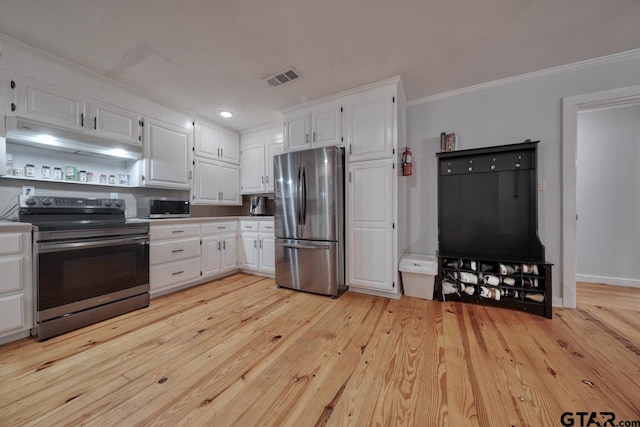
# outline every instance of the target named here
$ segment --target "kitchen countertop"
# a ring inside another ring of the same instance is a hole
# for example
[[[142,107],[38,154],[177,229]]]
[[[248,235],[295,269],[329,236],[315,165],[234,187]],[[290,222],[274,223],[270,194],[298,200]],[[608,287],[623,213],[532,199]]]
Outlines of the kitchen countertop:
[[[29,223],[16,222],[3,220],[4,221],[0,221],[0,232],[4,233],[5,232],[30,232],[32,229],[32,225]]]
[[[246,221],[273,220],[274,216],[226,216],[224,217],[198,217],[178,218],[156,219],[148,219],[132,218],[128,221],[135,221],[148,222],[151,224],[164,224],[168,225],[172,224],[195,223],[200,223],[214,221],[233,221],[237,220]]]

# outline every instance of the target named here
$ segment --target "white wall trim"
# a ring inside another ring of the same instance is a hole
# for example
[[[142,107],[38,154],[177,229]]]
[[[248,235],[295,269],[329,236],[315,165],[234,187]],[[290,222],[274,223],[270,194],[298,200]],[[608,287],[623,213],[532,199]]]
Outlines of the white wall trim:
[[[640,280],[634,279],[617,278],[600,276],[578,275],[577,274],[576,279],[579,282],[592,283],[627,287],[640,288]]]
[[[615,62],[640,57],[640,49],[632,50],[578,62],[537,71],[470,86],[417,99],[407,102],[405,106],[409,107],[427,103],[438,100],[480,90],[537,78],[563,72],[600,64]]]
[[[274,128],[278,127],[282,128],[283,124],[283,120],[278,120],[280,121],[276,121],[267,123],[249,128],[241,130],[239,133],[241,136],[245,134],[257,132]]]
[[[563,98],[562,135],[561,151],[562,155],[562,218],[561,222],[562,236],[561,242],[562,292],[565,307],[576,308],[576,274],[577,262],[576,239],[576,225],[577,202],[576,198],[577,170],[577,136],[578,112],[593,109],[640,102],[640,85],[628,87]]]
[[[564,307],[563,302],[563,298],[554,296],[553,298],[552,305],[554,307],[562,308]]]

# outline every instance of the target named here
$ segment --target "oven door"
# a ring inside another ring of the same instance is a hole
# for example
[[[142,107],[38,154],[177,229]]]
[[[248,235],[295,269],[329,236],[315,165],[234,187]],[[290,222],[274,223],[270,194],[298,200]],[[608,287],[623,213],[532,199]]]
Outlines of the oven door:
[[[40,242],[36,244],[36,265],[38,322],[44,321],[141,294],[149,291],[149,235],[138,236],[132,236],[58,242]]]

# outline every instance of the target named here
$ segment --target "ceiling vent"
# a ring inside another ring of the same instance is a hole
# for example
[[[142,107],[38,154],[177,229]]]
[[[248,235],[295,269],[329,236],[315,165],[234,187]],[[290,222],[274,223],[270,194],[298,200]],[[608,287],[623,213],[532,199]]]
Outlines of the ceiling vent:
[[[270,76],[263,78],[270,86],[276,87],[296,79],[300,78],[302,76],[292,67],[287,69],[279,72]]]

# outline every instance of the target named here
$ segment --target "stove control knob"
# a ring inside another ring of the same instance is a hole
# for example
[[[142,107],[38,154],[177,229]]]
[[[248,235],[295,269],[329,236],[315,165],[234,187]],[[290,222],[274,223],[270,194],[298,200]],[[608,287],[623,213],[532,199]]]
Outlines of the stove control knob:
[[[104,205],[108,207],[111,206],[112,203],[111,200],[105,200]]]
[[[121,207],[122,205],[122,201],[120,200],[116,200],[115,205],[117,207]]]
[[[37,204],[37,200],[35,198],[31,198],[31,197],[27,199],[25,203],[29,206],[33,206]]]
[[[42,204],[45,206],[48,206],[52,204],[52,200],[48,198],[42,200]]]

